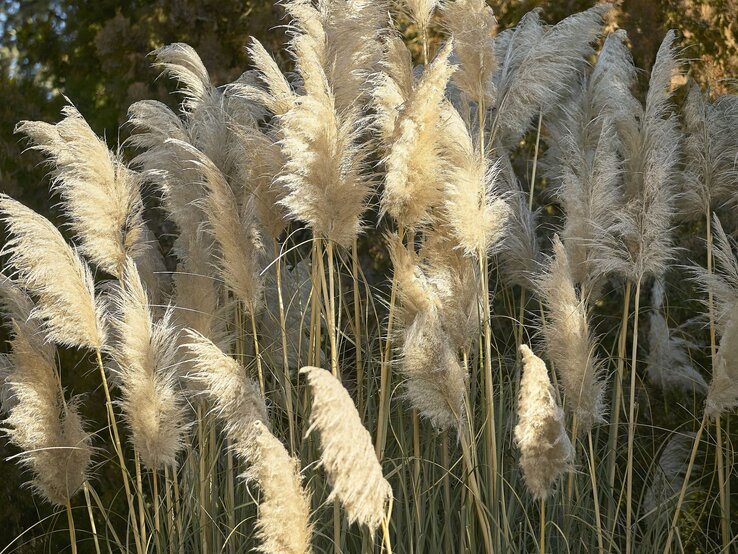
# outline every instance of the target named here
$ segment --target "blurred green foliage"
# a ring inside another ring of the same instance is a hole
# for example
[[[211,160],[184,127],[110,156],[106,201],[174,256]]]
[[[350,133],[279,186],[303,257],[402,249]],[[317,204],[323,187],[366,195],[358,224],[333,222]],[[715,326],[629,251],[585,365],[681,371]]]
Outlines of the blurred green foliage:
[[[285,33],[283,9],[270,0],[0,0],[0,189],[55,220],[40,157],[31,152],[22,153],[23,147],[14,131],[15,124],[22,119],[57,121],[66,97],[75,104],[96,132],[104,134],[112,148],[124,138],[127,106],[140,99],[154,98],[176,105],[170,82],[158,79],[147,55],[154,49],[172,42],[187,42],[198,51],[216,84],[230,82],[249,66],[245,46],[250,36],[256,36],[285,68],[289,62],[282,48]],[[677,28],[681,33],[686,56],[694,60],[691,71],[694,79],[720,93],[727,89],[726,76],[735,75],[738,64],[738,0],[622,0],[614,11],[610,26],[627,28],[637,67],[649,68],[667,28]],[[0,438],[0,549],[42,519],[50,517],[51,511],[20,486],[24,479],[16,463],[5,459],[16,453]],[[513,26],[529,9],[541,8],[543,18],[551,23],[592,5],[592,0],[490,0],[502,28]],[[97,396],[95,375],[90,375],[88,362],[75,352],[60,353],[66,385],[73,391]],[[13,552],[57,552],[67,539],[60,533],[58,546],[53,537],[42,544],[32,540],[56,527],[46,519],[16,543]],[[373,257],[382,257],[382,246],[365,238],[366,251]],[[414,31],[400,20],[399,25],[412,45]],[[86,414],[102,426],[104,414]],[[106,464],[100,471],[108,471],[113,464]],[[108,478],[98,473],[99,481]]]

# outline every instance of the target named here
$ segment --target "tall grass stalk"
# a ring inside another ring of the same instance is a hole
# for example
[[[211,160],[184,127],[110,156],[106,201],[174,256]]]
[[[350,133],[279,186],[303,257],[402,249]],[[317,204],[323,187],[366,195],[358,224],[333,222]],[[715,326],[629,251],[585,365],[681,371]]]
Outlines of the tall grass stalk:
[[[635,404],[638,334],[638,329],[641,283],[640,277],[636,282],[635,293],[634,322],[633,327],[630,384],[630,393],[628,417],[628,437],[627,480],[626,505],[626,554],[632,552],[633,544],[633,531],[632,527],[633,519],[633,476],[634,444],[636,423]]]

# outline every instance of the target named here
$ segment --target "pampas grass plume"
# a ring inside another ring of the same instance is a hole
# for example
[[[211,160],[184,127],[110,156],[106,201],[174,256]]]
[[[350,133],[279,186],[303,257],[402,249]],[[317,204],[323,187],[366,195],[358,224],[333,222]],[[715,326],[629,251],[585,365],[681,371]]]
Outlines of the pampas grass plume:
[[[310,521],[310,494],[302,486],[298,460],[290,456],[281,442],[269,432],[263,422],[257,420],[251,423],[250,439],[248,443],[234,445],[237,452],[244,454],[250,465],[246,472],[245,477],[258,483],[263,495],[259,504],[259,512],[256,528],[256,536],[261,542],[257,550],[266,554],[309,554],[312,550],[311,546],[312,528]]]
[[[520,450],[520,463],[526,485],[533,496],[537,499],[544,499],[552,494],[555,483],[559,477],[570,470],[574,454],[574,450],[564,426],[564,413],[556,401],[545,363],[533,353],[527,345],[523,344],[520,348],[523,366],[518,403],[518,422],[515,427],[514,434],[515,443]]]
[[[65,346],[101,349],[106,340],[103,307],[95,298],[94,280],[88,267],[76,251],[69,246],[56,228],[45,218],[6,195],[0,195],[0,214],[8,229],[10,236],[2,251],[9,256],[9,262],[16,270],[20,284],[36,297],[38,303],[31,314],[44,321],[44,330],[49,340]]]
[[[364,427],[354,404],[345,388],[329,371],[314,367],[303,367],[299,373],[306,375],[312,391],[312,403],[309,432],[315,428],[319,433],[321,442],[321,462],[332,488],[329,499],[338,498],[346,511],[349,523],[357,522],[368,527],[373,534],[385,516],[385,505],[392,496],[392,489],[384,477],[373,448],[370,435]]]

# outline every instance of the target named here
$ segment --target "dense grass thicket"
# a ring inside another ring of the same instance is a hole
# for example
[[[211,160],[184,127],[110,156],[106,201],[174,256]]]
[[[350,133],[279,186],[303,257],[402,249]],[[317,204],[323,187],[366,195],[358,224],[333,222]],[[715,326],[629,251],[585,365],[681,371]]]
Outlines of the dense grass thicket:
[[[284,0],[291,71],[285,73],[257,39],[247,46],[252,66],[237,81],[216,87],[194,49],[179,42],[153,52],[153,64],[176,83],[182,99],[178,112],[157,101],[139,101],[129,107],[130,139],[112,152],[70,101],[57,124],[23,120],[16,129],[46,160],[63,224],[59,227],[7,195],[0,195],[0,217],[5,227],[0,307],[11,337],[9,353],[0,357],[3,428],[29,478],[30,493],[58,508],[53,518],[39,522],[49,536],[64,533],[64,551],[153,553],[462,552],[732,552],[738,550],[734,533],[734,409],[738,404],[738,257],[732,237],[738,230],[738,95],[713,95],[693,83],[675,32],[664,36],[641,99],[627,35],[607,24],[610,4],[600,4],[549,26],[531,11],[514,27],[498,33],[494,15],[484,0],[318,0]],[[60,350],[81,350],[97,367],[93,390],[68,390],[70,367],[59,367]],[[49,550],[33,528],[1,552]],[[418,65],[395,25],[399,19],[417,29]],[[430,27],[443,29],[441,40],[430,40]],[[106,422],[94,420],[95,406],[105,411]]]

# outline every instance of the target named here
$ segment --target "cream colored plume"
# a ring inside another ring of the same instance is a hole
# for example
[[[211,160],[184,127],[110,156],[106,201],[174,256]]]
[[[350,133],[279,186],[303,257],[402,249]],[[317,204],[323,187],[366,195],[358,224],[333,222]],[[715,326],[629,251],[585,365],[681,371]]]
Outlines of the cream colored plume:
[[[3,285],[3,311],[11,320],[11,353],[6,357],[3,380],[3,407],[9,415],[3,422],[5,432],[12,443],[21,450],[20,461],[33,472],[32,488],[48,501],[59,506],[65,506],[87,478],[92,454],[91,439],[78,412],[75,398],[69,402],[65,400],[56,367],[56,350],[52,343],[45,341],[36,320],[27,318],[34,311],[32,301],[17,287],[6,281]]]
[[[520,463],[526,485],[535,499],[545,499],[552,494],[556,481],[565,473],[572,469],[574,450],[565,428],[563,411],[557,403],[545,363],[533,353],[527,345],[523,344],[520,348],[522,357],[523,369],[518,400],[518,420],[514,432],[514,440],[520,451]]]
[[[134,263],[129,259],[125,264],[123,277],[113,300],[116,309],[113,322],[116,338],[112,352],[118,367],[118,381],[122,396],[121,406],[124,418],[130,429],[132,441],[144,465],[154,472],[166,466],[175,467],[177,463],[177,455],[184,445],[184,437],[187,426],[185,404],[175,380],[177,333],[172,323],[172,310],[168,310],[160,321],[154,322],[149,305],[149,300]]]
[[[192,47],[184,43],[174,43],[158,49],[153,52],[155,59],[155,65],[159,67],[163,73],[178,81],[185,98],[183,106],[187,112],[194,111],[208,101],[215,92],[208,73],[201,59]]]
[[[245,474],[246,478],[257,483],[263,494],[260,500],[256,528],[256,536],[261,542],[257,550],[266,554],[309,554],[312,550],[311,546],[312,528],[310,521],[310,493],[303,488],[300,472],[299,460],[290,456],[281,442],[273,436],[261,421],[253,421],[249,443],[235,445],[237,452],[242,453],[250,465]]]
[[[43,321],[43,328],[49,340],[65,346],[99,349],[105,344],[106,336],[103,307],[95,298],[94,280],[89,269],[78,253],[67,244],[61,234],[48,220],[6,195],[0,195],[0,217],[7,227],[10,236],[3,248],[3,253],[8,254],[10,266],[14,267],[20,284],[37,298],[37,305],[32,312],[33,316]]]
[[[444,27],[454,40],[454,52],[459,63],[459,68],[452,78],[455,84],[471,99],[478,102],[482,101],[489,105],[493,100],[491,77],[497,66],[494,45],[494,36],[496,32],[497,22],[492,9],[487,4],[486,0],[446,0],[441,7],[441,14]]]
[[[539,210],[531,211],[529,207],[528,200],[517,183],[517,179],[513,179],[514,190],[509,203],[510,209],[510,214],[507,227],[507,233],[503,241],[500,256],[503,270],[501,274],[503,279],[510,285],[516,285],[531,290],[535,289],[535,277],[541,269],[542,257],[537,232],[538,226]]]
[[[604,401],[605,383],[602,366],[595,353],[596,345],[589,328],[586,299],[579,295],[565,248],[557,236],[553,238],[553,255],[537,283],[537,289],[547,308],[546,321],[542,328],[550,361],[554,364],[565,394],[565,407],[577,417],[578,429],[584,433],[590,431],[595,424],[604,422]]]
[[[177,144],[188,152],[192,164],[201,172],[201,182],[207,193],[201,204],[207,219],[207,229],[217,244],[217,268],[226,285],[243,304],[250,314],[258,312],[263,303],[263,280],[261,276],[262,262],[264,251],[261,234],[257,225],[253,201],[240,206],[225,176],[207,156],[187,143],[179,142]]]
[[[400,372],[406,377],[405,386],[406,395],[411,405],[437,429],[458,428],[464,417],[463,401],[468,377],[458,358],[458,352],[469,347],[473,337],[478,334],[479,324],[478,289],[473,271],[468,260],[452,248],[452,242],[431,234],[421,250],[422,261],[414,251],[402,245],[398,238],[389,237],[390,249],[398,290],[400,349]]]
[[[390,108],[389,114],[379,116],[386,121],[377,125],[388,125],[387,118],[397,117],[394,123],[394,132],[389,144],[389,149],[384,161],[386,173],[381,205],[382,213],[388,213],[402,226],[408,229],[416,229],[433,221],[431,210],[443,203],[444,171],[445,166],[441,155],[442,141],[442,108],[445,102],[445,89],[455,68],[449,61],[452,45],[450,41],[441,50],[423,74],[406,101],[401,113],[395,116],[391,104],[384,98],[375,99],[375,106]],[[375,94],[385,95],[386,87],[378,90]]]
[[[385,39],[384,52],[380,64],[380,71],[372,77],[372,104],[375,112],[373,126],[378,136],[377,147],[384,153],[391,144],[403,105],[410,97],[413,91],[415,80],[413,73],[412,55],[400,36],[390,35]]]
[[[490,164],[486,156],[480,157],[479,153],[464,121],[455,108],[448,106],[444,113],[444,122],[442,130],[445,144],[443,155],[447,164],[446,168],[445,203],[446,219],[454,240],[462,251],[467,255],[477,257],[483,254],[491,253],[495,247],[499,247],[504,233],[510,210],[505,200],[498,192],[497,177],[498,167]]]
[[[382,474],[382,470],[374,452],[370,435],[363,425],[352,400],[343,385],[328,371],[314,367],[303,367],[299,373],[306,375],[312,391],[312,403],[309,434],[313,429],[319,431],[321,446],[321,464],[325,471],[332,490],[328,500],[337,498],[345,509],[349,523],[357,522],[367,526],[372,534],[384,518],[387,503],[392,496],[392,489]]]
[[[294,107],[280,119],[282,135],[280,143],[285,160],[284,170],[275,183],[286,188],[288,194],[280,201],[295,219],[305,222],[315,235],[348,247],[362,228],[362,218],[370,190],[370,183],[361,173],[365,153],[357,143],[361,123],[356,110],[338,112],[333,95],[329,89],[325,77],[318,76],[314,87],[296,101]],[[317,66],[311,70],[322,71]]]
[[[432,19],[435,10],[439,4],[439,0],[402,0],[405,9],[417,26],[421,29],[421,33],[426,33]]]
[[[17,126],[16,131],[27,135],[34,144],[33,148],[43,153],[52,167],[52,191],[60,195],[64,212],[79,244],[80,251],[97,266],[116,277],[120,277],[120,272],[126,256],[138,258],[148,246],[144,238],[143,206],[140,194],[140,175],[126,167],[120,156],[109,151],[104,141],[97,137],[81,114],[72,106],[66,106],[63,110],[64,119],[54,126],[41,122],[24,121]]]
[[[716,355],[713,363],[712,376],[705,404],[705,412],[708,417],[714,418],[738,406],[738,315],[734,309],[733,313],[727,321],[724,327]]]
[[[616,211],[616,222],[598,242],[599,253],[595,261],[601,273],[618,273],[634,281],[650,276],[661,276],[674,254],[671,237],[675,192],[674,184],[678,170],[679,147],[681,138],[676,117],[671,110],[671,78],[679,72],[680,64],[674,44],[676,33],[669,30],[660,47],[651,74],[645,108],[639,116],[640,123],[634,136],[622,137],[625,156],[625,205]]]
[[[185,334],[186,339],[184,347],[194,368],[190,378],[197,382],[212,405],[215,412],[224,423],[226,432],[234,444],[248,444],[253,431],[253,422],[260,421],[268,425],[267,409],[264,400],[261,396],[259,386],[253,379],[249,378],[246,370],[235,360],[226,354],[209,339],[196,332],[187,330]]]

